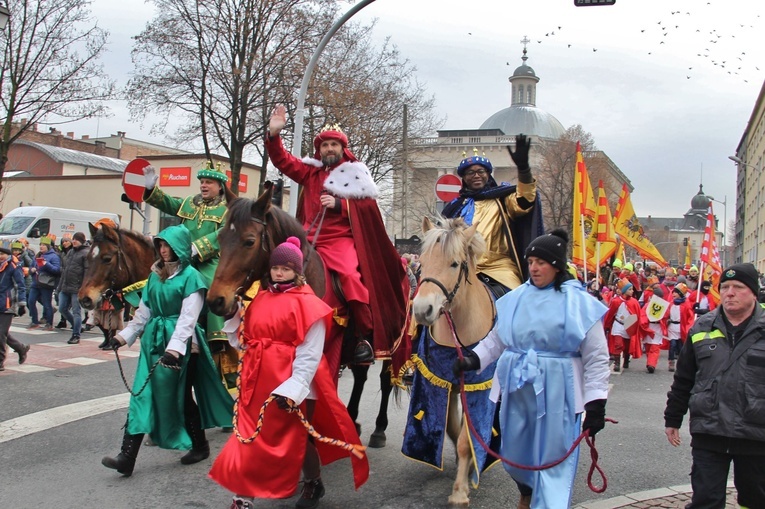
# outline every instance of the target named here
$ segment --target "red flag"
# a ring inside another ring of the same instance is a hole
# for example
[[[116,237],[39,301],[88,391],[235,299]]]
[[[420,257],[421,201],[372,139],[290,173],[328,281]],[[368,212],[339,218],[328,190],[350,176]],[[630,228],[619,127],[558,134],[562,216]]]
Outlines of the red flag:
[[[710,290],[710,296],[719,304],[720,297],[717,289],[722,270],[720,257],[716,242],[715,227],[715,219],[714,219],[712,202],[710,201],[708,209],[706,225],[701,250],[700,261],[707,266],[702,276],[712,282],[712,286]]]

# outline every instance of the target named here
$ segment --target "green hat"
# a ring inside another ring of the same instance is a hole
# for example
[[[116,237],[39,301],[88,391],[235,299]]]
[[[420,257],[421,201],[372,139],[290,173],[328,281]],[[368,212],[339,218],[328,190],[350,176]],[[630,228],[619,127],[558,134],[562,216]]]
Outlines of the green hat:
[[[19,241],[15,241],[11,243],[11,249],[14,249],[23,250],[24,248],[23,244]]]
[[[52,242],[51,238],[47,236],[43,236],[42,238],[41,236],[40,243],[41,245],[45,244],[50,246],[52,243]]]
[[[210,179],[219,180],[223,184],[228,183],[228,177],[221,167],[221,163],[218,163],[216,168],[213,168],[211,161],[208,161],[206,167],[198,171],[197,176],[198,179],[206,178]]]
[[[615,268],[622,268],[622,262],[619,258],[615,259],[612,266]]]

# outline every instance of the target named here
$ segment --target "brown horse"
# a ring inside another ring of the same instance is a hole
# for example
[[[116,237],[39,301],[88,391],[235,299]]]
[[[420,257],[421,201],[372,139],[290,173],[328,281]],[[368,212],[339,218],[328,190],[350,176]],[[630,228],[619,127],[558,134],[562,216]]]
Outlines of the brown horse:
[[[234,310],[237,295],[241,295],[268,272],[271,250],[291,236],[300,238],[304,259],[304,271],[307,282],[318,296],[334,309],[339,317],[347,316],[347,311],[330,286],[330,278],[319,255],[307,241],[303,226],[294,218],[282,210],[271,205],[272,188],[270,184],[256,201],[241,197],[229,203],[226,223],[219,233],[220,258],[213,282],[207,294],[207,303],[213,312],[225,316]],[[382,397],[375,429],[369,443],[369,447],[383,447],[386,441],[385,430],[388,424],[387,407],[392,387],[389,374],[390,361],[385,361],[380,377]],[[334,322],[325,346],[325,354],[333,373],[339,373],[342,339],[346,328]],[[358,416],[360,400],[370,365],[350,365],[355,380],[348,408],[349,413],[354,422]]]
[[[480,234],[476,234],[476,226],[467,227],[462,219],[443,219],[443,225],[437,227],[426,217],[423,221],[424,240],[420,257],[421,283],[413,302],[412,309],[417,322],[429,328],[431,338],[438,345],[453,349],[455,345],[454,336],[447,320],[446,313],[451,314],[457,337],[463,346],[470,346],[484,338],[491,330],[495,316],[493,300],[488,290],[476,276],[476,261],[485,250],[485,243]],[[448,500],[450,504],[468,505],[469,501],[469,475],[471,464],[475,463],[468,437],[468,427],[464,419],[460,398],[460,386],[452,383],[448,395],[448,410],[445,426],[446,433],[456,446],[458,467],[452,493]],[[423,383],[423,374],[419,368],[415,375]],[[422,406],[415,402],[413,393],[412,405]],[[428,341],[427,337],[419,341]],[[458,355],[454,350],[454,359]]]
[[[90,229],[92,243],[88,256],[88,266],[78,296],[81,306],[88,310],[93,310],[104,299],[109,299],[125,287],[148,278],[151,266],[155,260],[155,250],[152,242],[140,233],[113,227],[103,224],[98,229],[91,224]],[[115,333],[115,329],[106,329],[98,324],[107,341]]]

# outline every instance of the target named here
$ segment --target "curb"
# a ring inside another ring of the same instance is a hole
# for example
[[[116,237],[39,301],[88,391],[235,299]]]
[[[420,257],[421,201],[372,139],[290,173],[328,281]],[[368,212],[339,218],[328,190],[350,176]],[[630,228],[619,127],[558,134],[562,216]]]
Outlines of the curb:
[[[692,490],[691,484],[686,484],[637,492],[619,496],[604,500],[592,500],[576,505],[572,509],[607,509],[628,508],[633,509],[656,507],[684,507],[681,503],[690,501]],[[735,503],[735,490],[732,479],[727,482],[728,503],[726,507],[734,508],[738,507]]]

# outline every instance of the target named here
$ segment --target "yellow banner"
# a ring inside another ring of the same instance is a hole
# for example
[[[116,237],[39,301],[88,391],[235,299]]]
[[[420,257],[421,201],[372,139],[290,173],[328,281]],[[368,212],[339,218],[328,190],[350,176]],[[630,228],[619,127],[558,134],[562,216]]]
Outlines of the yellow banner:
[[[587,260],[589,269],[595,269],[590,260],[591,254],[588,244],[590,237],[594,237],[597,217],[597,209],[591,184],[583,158],[579,142],[576,144],[576,160],[573,203],[572,228],[572,262],[582,268]]]
[[[662,266],[668,265],[660,253],[648,238],[639,222],[632,206],[628,189],[625,183],[622,189],[617,209],[617,213],[613,224],[615,233],[619,235],[622,241],[627,245],[637,250],[641,257],[654,261]]]
[[[590,236],[587,243],[587,250],[590,264],[594,266],[600,265],[609,258],[616,252],[617,244],[612,222],[612,218],[605,191],[602,181],[599,181],[597,209],[597,222],[595,234]],[[600,248],[598,254],[597,245],[600,241]]]

